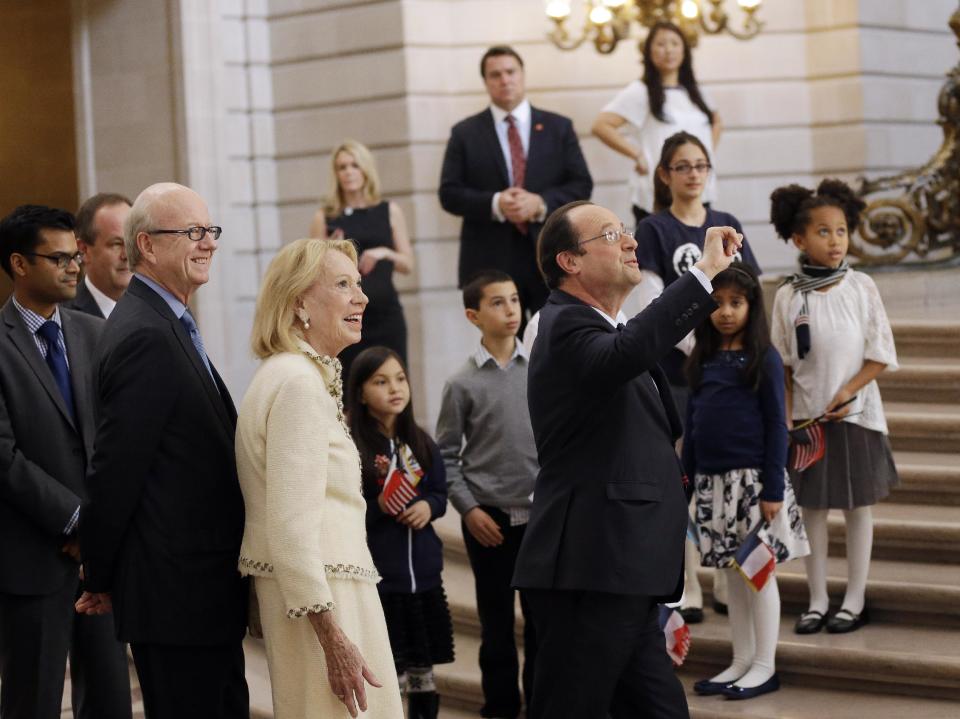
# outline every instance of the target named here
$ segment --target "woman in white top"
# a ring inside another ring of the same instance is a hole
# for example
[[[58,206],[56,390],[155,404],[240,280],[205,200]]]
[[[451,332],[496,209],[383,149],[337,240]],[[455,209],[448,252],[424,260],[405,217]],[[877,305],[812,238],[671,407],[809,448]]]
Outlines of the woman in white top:
[[[714,150],[719,140],[721,129],[719,114],[710,108],[695,79],[690,48],[681,30],[673,23],[661,22],[650,28],[643,49],[643,76],[628,85],[604,107],[593,125],[592,132],[609,147],[634,161],[634,169],[630,177],[633,211],[637,224],[647,215],[655,211],[654,200],[653,174],[665,140],[681,129],[698,137],[706,147],[709,161],[713,168],[703,195],[703,203],[708,206],[716,199],[716,165]],[[629,139],[619,132],[624,125],[628,125]]]
[[[276,719],[332,719],[358,716],[358,710],[370,719],[398,719],[403,713],[384,616],[376,586],[379,577],[367,546],[365,526],[366,504],[362,494],[360,458],[343,415],[341,365],[336,357],[346,346],[359,342],[367,298],[361,289],[355,246],[347,240],[302,239],[285,246],[273,259],[264,278],[254,317],[253,351],[262,360],[239,410],[236,443],[237,468],[247,514],[238,568],[251,578],[266,648]]]

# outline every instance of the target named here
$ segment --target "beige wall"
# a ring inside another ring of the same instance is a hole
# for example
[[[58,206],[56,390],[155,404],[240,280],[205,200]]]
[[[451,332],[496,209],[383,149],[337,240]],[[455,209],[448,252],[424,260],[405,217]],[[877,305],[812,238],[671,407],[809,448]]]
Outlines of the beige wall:
[[[216,262],[217,276],[198,296],[207,346],[239,395],[255,367],[245,346],[259,277],[278,246],[304,234],[326,182],[330,149],[347,136],[358,138],[375,150],[386,194],[405,210],[416,244],[418,269],[412,278],[398,278],[411,332],[412,373],[419,416],[428,426],[434,422],[442,380],[465,356],[478,336],[463,319],[455,283],[458,221],[441,210],[436,198],[440,162],[451,124],[487,104],[476,63],[487,45],[511,42],[526,58],[529,93],[535,104],[572,116],[596,182],[594,199],[627,214],[626,163],[588,135],[590,123],[607,99],[640,72],[634,43],[625,43],[611,56],[598,56],[589,46],[566,54],[549,45],[542,0],[198,0],[157,3],[135,0],[121,4],[153,7],[152,29],[171,41],[173,67],[187,70],[171,81],[173,119],[160,112],[148,132],[157,134],[153,146],[188,181],[201,183],[214,202],[226,231]],[[810,184],[825,174],[850,178],[887,173],[922,162],[938,145],[934,102],[945,71],[957,62],[957,51],[945,21],[956,5],[952,0],[766,0],[762,9],[765,31],[749,43],[722,37],[704,37],[695,59],[698,75],[715,99],[727,127],[719,149],[720,206],[740,217],[765,269],[778,270],[793,262],[792,252],[774,238],[767,222],[769,192],[791,180]],[[135,72],[136,60],[126,60],[127,71],[145,79],[162,64]],[[192,92],[186,109],[176,104]],[[122,147],[137,140],[125,134]]]
[[[58,0],[38,0],[29,3],[1,0],[0,9],[0,100],[0,218],[22,203],[44,204],[75,211],[78,199],[70,45],[71,20],[68,6]],[[5,273],[0,272],[0,303],[8,296],[11,286]]]

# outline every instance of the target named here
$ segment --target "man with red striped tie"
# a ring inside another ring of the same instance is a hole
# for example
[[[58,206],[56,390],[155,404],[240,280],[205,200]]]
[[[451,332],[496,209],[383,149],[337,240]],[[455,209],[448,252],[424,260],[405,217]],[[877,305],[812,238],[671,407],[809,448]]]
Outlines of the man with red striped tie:
[[[589,198],[593,184],[570,119],[531,106],[526,98],[523,60],[511,46],[494,46],[486,51],[479,66],[490,100],[489,107],[454,126],[446,149],[441,176],[439,195],[443,209],[464,219],[460,235],[459,284],[460,288],[482,270],[496,269],[508,273],[517,284],[524,313],[535,313],[546,301],[547,289],[537,269],[535,249],[537,235],[549,212],[571,201]],[[518,331],[522,337],[525,319]]]

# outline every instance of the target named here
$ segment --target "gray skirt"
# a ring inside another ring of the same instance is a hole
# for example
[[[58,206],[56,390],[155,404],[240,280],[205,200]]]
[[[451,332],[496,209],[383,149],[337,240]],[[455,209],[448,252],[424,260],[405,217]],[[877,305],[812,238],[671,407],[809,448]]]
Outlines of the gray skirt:
[[[873,505],[887,496],[891,488],[900,484],[888,437],[882,433],[850,422],[841,421],[824,423],[825,453],[822,459],[802,473],[789,471],[800,507],[815,509],[839,509],[846,510]]]

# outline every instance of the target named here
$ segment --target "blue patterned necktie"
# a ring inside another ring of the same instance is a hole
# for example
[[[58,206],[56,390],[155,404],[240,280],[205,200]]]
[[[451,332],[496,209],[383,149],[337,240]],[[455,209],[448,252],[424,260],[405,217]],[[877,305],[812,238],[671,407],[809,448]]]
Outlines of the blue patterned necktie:
[[[203,343],[199,330],[196,323],[188,308],[180,318],[180,322],[187,331],[193,344],[212,379],[213,379],[213,374]],[[214,384],[216,385],[215,379]]]
[[[71,419],[75,419],[75,411],[71,380],[69,370],[64,352],[60,345],[59,339],[60,335],[60,326],[52,320],[48,320],[41,325],[36,332],[46,341],[47,347],[46,362],[51,371],[69,412]]]

